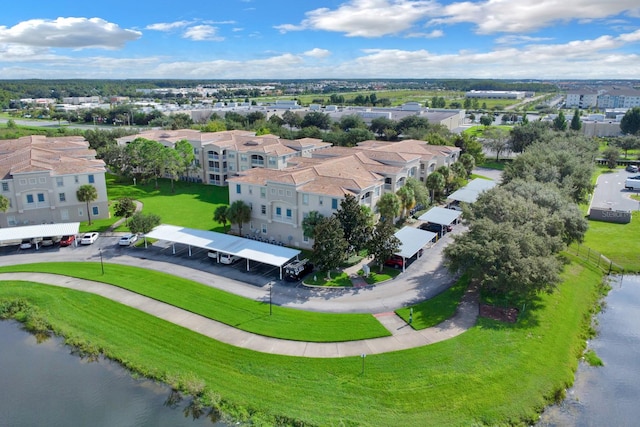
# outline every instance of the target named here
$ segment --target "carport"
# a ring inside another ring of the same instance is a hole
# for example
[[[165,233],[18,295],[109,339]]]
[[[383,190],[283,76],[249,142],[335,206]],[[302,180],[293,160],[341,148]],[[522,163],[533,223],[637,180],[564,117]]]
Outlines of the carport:
[[[401,241],[399,250],[394,254],[403,257],[403,272],[405,271],[406,265],[406,259],[414,256],[424,247],[433,240],[437,233],[435,233],[408,226],[402,227],[402,229],[395,233],[395,237]]]
[[[71,223],[60,223],[33,225],[16,227],[0,228],[0,246],[6,242],[27,239],[34,239],[46,237],[52,237],[70,235],[78,235],[80,222],[75,222]],[[38,243],[36,239],[36,249],[38,249]]]
[[[171,242],[173,254],[175,254],[175,243],[187,244],[190,257],[192,247],[200,248],[233,255],[246,259],[246,270],[250,271],[250,260],[278,267],[281,279],[283,274],[282,267],[292,259],[297,258],[301,251],[289,248],[226,234],[203,230],[193,229],[170,225],[160,225],[145,236],[145,242],[147,237]]]
[[[437,224],[445,226],[452,224],[457,221],[460,216],[461,216],[462,212],[456,210],[439,207],[433,207],[428,211],[420,216],[418,219],[421,221]]]
[[[460,189],[449,195],[447,199],[449,200],[468,203],[474,203],[482,192],[490,189],[496,186],[498,184],[494,181],[485,179],[477,178],[470,182],[464,187]]]

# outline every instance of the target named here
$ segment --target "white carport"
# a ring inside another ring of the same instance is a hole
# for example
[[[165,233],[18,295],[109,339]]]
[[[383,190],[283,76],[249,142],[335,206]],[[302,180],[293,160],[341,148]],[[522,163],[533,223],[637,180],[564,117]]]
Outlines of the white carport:
[[[490,189],[496,186],[498,184],[494,181],[485,179],[477,178],[470,182],[464,187],[460,189],[449,195],[447,199],[449,200],[468,203],[474,203],[482,192]]]
[[[433,207],[428,211],[420,216],[418,220],[446,226],[452,224],[457,221],[460,216],[461,216],[462,212],[456,210],[439,207]]]
[[[188,245],[189,257],[192,253],[191,248],[196,247],[237,256],[247,260],[246,266],[248,272],[250,267],[249,261],[255,261],[279,267],[280,279],[282,279],[282,267],[292,259],[297,258],[301,251],[289,248],[226,234],[203,230],[193,229],[170,225],[159,225],[144,237],[172,242],[172,250],[175,255],[175,243]]]
[[[431,232],[408,226],[406,226],[395,233],[395,237],[401,241],[399,249],[395,254],[403,258],[403,272],[405,271],[406,259],[412,257],[428,244],[436,237],[436,233]]]
[[[80,222],[73,222],[71,223],[60,223],[33,225],[16,227],[0,228],[0,244],[7,242],[28,239],[35,239],[46,237],[53,237],[69,235],[78,235]],[[38,249],[38,241],[36,240],[36,249]]]

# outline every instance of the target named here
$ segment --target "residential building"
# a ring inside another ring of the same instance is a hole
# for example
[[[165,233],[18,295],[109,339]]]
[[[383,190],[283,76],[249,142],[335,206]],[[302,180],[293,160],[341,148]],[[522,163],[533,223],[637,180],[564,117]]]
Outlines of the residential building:
[[[410,176],[422,181],[439,166],[449,166],[459,159],[460,149],[456,147],[433,146],[423,141],[408,140],[396,142],[366,141],[355,147],[331,147],[313,151],[310,157],[297,156],[288,160],[288,167],[281,169],[256,168],[239,171],[237,175],[228,177],[230,204],[239,199],[250,205],[252,213],[250,223],[244,229],[246,234],[302,248],[312,248],[313,242],[303,235],[302,222],[310,212],[316,211],[325,216],[330,216],[336,211],[347,194],[355,196],[361,205],[366,206],[375,212],[378,199],[386,192],[395,192],[404,185]]]
[[[598,91],[589,91],[585,90],[583,91],[575,91],[567,93],[566,98],[565,104],[567,108],[571,108],[588,109],[597,107],[598,99]]]
[[[10,206],[6,213],[0,213],[0,227],[58,222],[79,222],[88,221],[87,204],[77,200],[77,191],[83,184],[90,184],[96,187],[98,198],[89,204],[91,219],[109,218],[109,214],[105,175],[105,163],[95,158],[96,151],[89,149],[89,143],[81,137],[62,137],[28,136],[17,139],[0,141],[0,194],[9,200]]]
[[[195,156],[194,169],[189,175],[180,178],[214,185],[223,186],[227,185],[227,179],[237,173],[254,168],[283,169],[291,158],[302,156],[309,157],[313,151],[331,146],[331,144],[323,142],[319,139],[307,138],[296,140],[286,140],[274,135],[266,135],[256,136],[254,132],[239,130],[205,133],[195,130],[184,129],[175,131],[167,130],[153,130],[117,139],[117,144],[124,145],[138,138],[142,138],[157,141],[168,147],[174,147],[179,140],[187,140],[193,147]]]

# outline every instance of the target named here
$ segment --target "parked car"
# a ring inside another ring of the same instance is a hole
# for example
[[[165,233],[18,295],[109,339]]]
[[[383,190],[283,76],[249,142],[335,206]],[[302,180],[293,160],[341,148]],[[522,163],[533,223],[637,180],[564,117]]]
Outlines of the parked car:
[[[220,253],[219,259],[219,263],[230,265],[240,260],[241,258],[237,256],[229,254],[224,253]]]
[[[393,255],[393,256],[385,261],[384,265],[398,269],[403,268],[404,264],[404,260],[401,256],[397,255]]]
[[[129,234],[122,236],[118,243],[119,246],[129,246],[133,243],[134,243],[138,240],[138,236],[135,234]]]
[[[28,249],[32,248],[33,244],[32,239],[23,239],[20,244],[19,248],[22,249]]]
[[[59,237],[50,236],[48,237],[44,237],[41,242],[40,245],[43,247],[51,247],[58,243],[60,241]]]
[[[65,235],[64,237],[63,235],[59,242],[61,247],[69,246],[75,242],[76,238],[76,236],[74,235]]]
[[[435,233],[436,233],[438,238],[442,237],[446,228],[439,224],[432,223],[426,222],[428,223],[421,224],[419,228],[423,230],[428,231]]]
[[[97,239],[99,237],[99,233],[97,232],[91,232],[83,235],[82,239],[80,240],[80,244],[83,245],[90,245],[94,243]]]
[[[304,259],[295,261],[289,264],[284,267],[284,277],[286,281],[297,281],[301,279],[308,274],[313,270],[313,265],[308,259]]]
[[[209,250],[207,253],[207,256],[212,259],[215,260],[219,259],[218,258],[218,254],[217,251],[213,250]]]
[[[629,164],[625,169],[625,170],[629,172],[636,173],[639,171],[638,166]]]

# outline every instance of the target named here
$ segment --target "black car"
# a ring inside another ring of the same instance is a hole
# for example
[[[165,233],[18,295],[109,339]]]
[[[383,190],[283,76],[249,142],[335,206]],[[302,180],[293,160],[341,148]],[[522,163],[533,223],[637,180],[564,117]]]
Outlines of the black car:
[[[284,267],[284,277],[286,281],[297,281],[301,279],[313,270],[313,264],[306,259],[304,259],[299,261],[295,261],[289,264]]]
[[[443,226],[439,224],[431,223],[423,223],[425,224],[421,224],[419,228],[426,231],[430,231],[431,232],[436,233],[438,238],[442,237],[446,230],[446,227]]]

